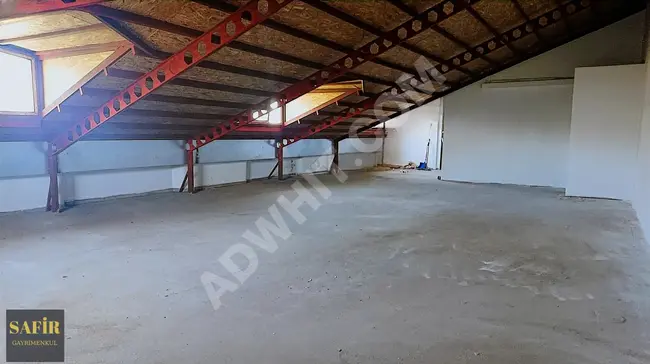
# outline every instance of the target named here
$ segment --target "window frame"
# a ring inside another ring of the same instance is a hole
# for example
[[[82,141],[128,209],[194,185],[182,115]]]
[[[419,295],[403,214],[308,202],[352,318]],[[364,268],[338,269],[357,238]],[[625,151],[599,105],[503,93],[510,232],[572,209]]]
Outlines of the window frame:
[[[42,69],[41,62],[34,52],[23,48],[11,45],[0,45],[0,53],[2,53],[30,60],[31,64],[32,91],[34,111],[30,112],[18,111],[10,111],[0,110],[0,115],[23,116],[40,116],[43,108],[41,106],[43,98],[41,97],[42,93],[42,79],[41,75]]]

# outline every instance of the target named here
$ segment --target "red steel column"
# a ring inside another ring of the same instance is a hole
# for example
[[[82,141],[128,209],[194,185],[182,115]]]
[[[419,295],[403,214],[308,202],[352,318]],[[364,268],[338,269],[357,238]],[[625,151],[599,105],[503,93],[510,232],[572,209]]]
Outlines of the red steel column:
[[[339,142],[336,140],[332,140],[332,147],[333,159],[332,164],[330,168],[330,174],[335,174],[339,172]]]
[[[188,149],[187,152],[187,161],[188,191],[191,195],[195,192],[194,185],[194,152],[192,149]],[[193,142],[190,139],[189,143]]]
[[[51,143],[48,146],[48,169],[50,180],[48,196],[48,199],[46,207],[46,211],[58,212],[60,208],[59,203],[58,175],[58,156],[53,153],[54,149]]]
[[[284,134],[284,130],[286,122],[286,102],[283,102],[281,106],[281,126],[280,139],[276,141],[276,153],[278,161],[278,180],[284,180],[283,158],[284,140],[285,135]]]

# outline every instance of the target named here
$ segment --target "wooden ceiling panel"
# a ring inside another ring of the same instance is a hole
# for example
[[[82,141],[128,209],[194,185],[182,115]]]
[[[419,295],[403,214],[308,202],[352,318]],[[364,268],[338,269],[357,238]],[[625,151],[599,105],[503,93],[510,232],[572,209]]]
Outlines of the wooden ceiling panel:
[[[273,19],[281,23],[286,24],[311,34],[315,34],[326,39],[330,40],[351,48],[357,48],[376,38],[377,37],[351,24],[342,21],[322,11],[316,9],[300,1],[294,1],[288,6],[287,6],[271,17]]]
[[[199,67],[194,67],[183,73],[180,77],[183,79],[187,79],[205,82],[210,82],[239,87],[263,90],[272,91],[278,91],[287,86],[285,84],[268,80],[250,77]],[[151,70],[161,62],[154,58],[127,55],[114,64],[113,68],[141,72],[143,73]]]
[[[534,18],[540,15],[556,8],[557,7],[556,0],[515,0],[519,2],[526,13],[530,18]]]
[[[393,29],[407,21],[411,18],[410,16],[388,2],[380,0],[371,2],[363,1],[332,0],[327,2],[327,4],[357,18],[362,22],[369,24],[383,31],[388,31]]]
[[[419,35],[406,42],[412,45],[423,49],[442,58],[448,59],[463,51],[463,47],[453,42],[431,29],[430,29],[423,32]]]
[[[467,11],[465,10],[452,17],[445,20],[440,23],[439,26],[453,35],[457,38],[471,46],[478,44],[493,37],[492,33],[487,29]],[[507,13],[501,15],[507,17]]]
[[[123,41],[124,39],[118,34],[109,28],[105,27],[106,28],[93,29],[81,33],[67,34],[54,37],[50,37],[45,40],[41,39],[32,39],[21,41],[11,43],[15,45],[35,51],[44,51],[57,49],[70,48],[93,44],[102,44]]]
[[[400,0],[404,3],[411,8],[417,10],[418,13],[421,13],[430,8],[442,2],[444,0]]]
[[[521,24],[525,21],[523,17],[517,13],[517,9],[512,1],[490,1],[488,2],[482,1],[473,6],[473,7],[479,14],[485,20],[500,33],[502,33],[515,27],[516,26]]]
[[[0,40],[5,39],[31,36],[35,35],[77,28],[100,23],[96,18],[86,13],[78,11],[64,11],[62,12],[49,13],[17,18],[0,20]]]
[[[394,63],[410,69],[415,69],[415,63],[418,59],[422,57],[421,55],[410,51],[404,48],[400,47],[395,47],[378,57],[380,59]]]

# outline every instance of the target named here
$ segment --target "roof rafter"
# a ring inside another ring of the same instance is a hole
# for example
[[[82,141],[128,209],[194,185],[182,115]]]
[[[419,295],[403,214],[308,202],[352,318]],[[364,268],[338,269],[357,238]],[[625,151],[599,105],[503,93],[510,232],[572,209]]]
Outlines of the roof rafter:
[[[341,20],[353,25],[370,33],[378,36],[383,33],[381,30],[350,15],[324,3],[319,0],[304,0],[305,3],[329,14]],[[438,62],[442,59],[433,55],[429,52],[418,47],[405,43],[403,43],[399,46],[405,49],[421,56],[427,57]],[[446,37],[449,35],[455,39],[448,38],[456,43],[458,39],[447,32],[444,34],[440,34]],[[437,26],[430,27],[437,32],[441,29]],[[412,11],[408,14],[413,16],[418,12]],[[462,72],[467,74],[467,69],[458,69]],[[417,71],[409,73],[413,75],[418,75]]]
[[[520,15],[525,21],[529,21],[531,20],[527,13],[526,13],[519,0],[511,0],[517,11]],[[537,28],[534,32],[540,42],[547,44],[549,43],[547,39],[543,36],[540,34],[538,29]]]
[[[126,11],[110,8],[103,6],[91,6],[83,9],[98,17],[111,19],[144,26],[191,38],[195,38],[203,34],[201,31],[187,27],[148,17]],[[326,66],[316,62],[306,60],[279,52],[241,42],[235,41],[227,46],[238,50],[256,54],[269,58],[313,69],[319,69]],[[254,72],[256,77],[275,80],[285,83],[294,83],[299,80],[277,75],[272,75],[257,71],[248,70],[236,67],[224,65],[211,61],[204,61],[198,66],[206,68],[223,70],[228,67],[229,72],[251,76]],[[379,78],[359,74],[355,74],[356,77],[365,81],[375,83],[386,86],[393,86],[393,83]],[[147,46],[143,51],[148,55],[157,58],[165,58],[171,54],[159,51]],[[138,39],[137,35],[132,34],[129,38],[133,37]]]
[[[499,33],[496,28],[495,28],[486,20],[472,7],[468,7],[467,11],[489,31],[494,37],[499,38]],[[522,55],[524,53],[517,48],[511,43],[509,41],[506,46],[513,52],[518,55]],[[530,19],[524,19],[527,21]]]
[[[478,0],[467,0],[460,2],[453,0],[447,0],[420,14],[381,36],[335,62],[331,65],[313,74],[307,78],[279,92],[276,97],[263,102],[232,119],[227,124],[216,126],[209,131],[195,137],[189,149],[196,149],[218,139],[242,126],[246,125],[267,114],[273,109],[277,109],[316,88],[335,79],[362,64],[373,59],[400,44],[463,10]]]
[[[272,29],[328,48],[344,53],[348,53],[354,50],[353,49],[329,40],[317,36],[275,21],[271,19],[267,19],[263,24],[265,26]],[[193,1],[218,10],[229,13],[236,10],[236,6],[220,0],[191,0]],[[405,67],[391,62],[376,59],[372,62],[389,68],[398,70],[405,73],[409,73],[411,70]]]
[[[545,45],[532,52],[520,57],[516,57],[500,66],[482,74],[481,78],[489,77],[497,73],[565,44],[622,19],[642,9],[645,4],[637,1],[634,6],[625,9],[615,14],[611,14],[611,19],[603,19],[599,22],[587,28],[581,29],[581,31],[570,34],[568,39],[566,39],[562,42]],[[422,104],[413,106],[400,111],[397,113],[380,119],[368,125],[358,129],[350,131],[336,140],[340,141],[353,136],[357,133],[362,133],[385,122],[425,104],[429,103],[474,83],[480,79],[467,79],[460,83],[460,84],[430,98]],[[522,30],[542,28],[555,23],[560,20],[553,17],[554,9],[533,19],[507,33],[514,37],[514,31],[518,29]],[[570,6],[574,10],[572,14],[587,9],[594,9],[590,1],[584,1],[572,0],[567,2],[564,6]],[[539,21],[545,18],[543,26]]]
[[[64,10],[69,10],[88,6],[94,4],[98,4],[107,0],[18,0],[13,2],[13,9],[7,11],[12,5],[10,4],[4,4],[1,19],[7,18],[49,12]]]
[[[191,42],[185,47],[131,84],[120,95],[113,98],[81,121],[75,124],[66,134],[58,136],[52,143],[55,149],[54,153],[58,154],[80,139],[100,126],[108,120],[126,110],[145,96],[178,77],[178,76],[215,52],[219,49],[235,40],[239,36],[279,10],[292,1],[285,1],[281,3],[276,0],[252,0],[218,24]]]
[[[505,46],[509,43],[517,40],[539,28],[544,28],[558,22],[560,18],[553,18],[553,10],[525,23],[513,28],[486,41],[475,47],[472,51],[487,55]],[[316,125],[312,126],[306,134],[300,137],[289,140],[287,145],[326,129],[332,126],[359,115],[366,111],[374,108],[385,99],[398,98],[402,96],[385,93],[376,98],[366,100]],[[469,82],[471,83],[478,79],[470,78],[450,87],[438,94],[434,95],[431,99],[436,99],[449,92],[449,90],[455,90],[464,86]],[[591,5],[590,4],[580,0],[569,1],[579,10],[583,10]],[[469,57],[454,57],[462,64],[469,62],[473,58]],[[436,70],[443,74],[449,71],[437,66]],[[420,103],[405,109],[406,110],[411,110],[421,105]],[[381,120],[387,120],[396,116],[392,115]],[[399,111],[397,115],[400,115],[406,111]],[[469,51],[465,55],[471,54]]]

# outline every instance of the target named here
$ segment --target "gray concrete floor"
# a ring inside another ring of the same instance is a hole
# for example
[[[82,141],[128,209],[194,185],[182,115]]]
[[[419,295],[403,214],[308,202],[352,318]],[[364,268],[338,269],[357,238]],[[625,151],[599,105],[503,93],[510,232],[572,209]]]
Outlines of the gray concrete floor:
[[[267,181],[213,189],[191,196],[184,194],[161,194],[81,205],[59,215],[35,212],[0,215],[0,308],[65,308],[68,363],[276,363],[280,364],[427,363],[650,363],[650,253],[631,208],[624,202],[564,198],[559,191],[537,188],[450,183],[437,181],[424,172],[384,172],[372,174],[353,174],[345,185],[329,176],[323,179],[333,194],[319,209],[300,208],[308,220],[303,224],[288,223],[293,235],[287,240],[279,239],[279,249],[273,254],[257,249],[259,268],[237,291],[223,295],[223,306],[215,312],[199,279],[205,270],[233,280],[217,260],[234,243],[246,242],[241,236],[261,215],[270,219],[268,209],[282,193],[292,200],[296,192],[289,192],[292,181]]]

